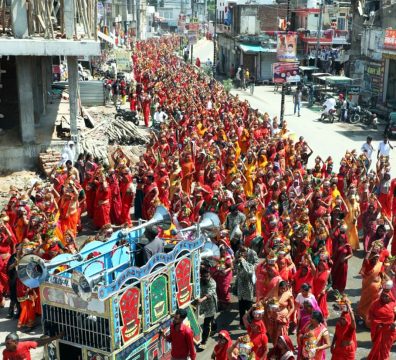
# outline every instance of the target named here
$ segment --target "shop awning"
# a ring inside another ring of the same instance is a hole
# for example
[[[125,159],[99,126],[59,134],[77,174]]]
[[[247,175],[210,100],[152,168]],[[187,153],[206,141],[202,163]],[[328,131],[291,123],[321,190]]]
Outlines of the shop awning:
[[[107,35],[102,32],[98,31],[97,33],[98,37],[105,41],[110,43],[110,44],[114,45],[114,39],[111,37]]]
[[[240,44],[239,46],[242,51],[246,53],[252,53],[267,52],[268,49],[266,49],[259,45],[248,45]],[[275,51],[276,53],[276,48]]]

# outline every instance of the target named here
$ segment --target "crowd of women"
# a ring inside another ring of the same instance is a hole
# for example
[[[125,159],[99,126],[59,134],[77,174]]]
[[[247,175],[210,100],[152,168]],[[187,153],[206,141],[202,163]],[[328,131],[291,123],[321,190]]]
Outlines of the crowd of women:
[[[112,156],[113,167],[107,169],[89,155],[79,157],[75,164],[69,161],[64,165],[56,167],[47,181],[34,183],[26,192],[11,187],[9,202],[1,213],[0,234],[0,302],[4,305],[3,294],[11,297],[9,317],[18,316],[18,329],[33,327],[40,308],[39,289],[29,289],[17,279],[15,268],[21,256],[33,253],[49,260],[60,253],[78,251],[75,239],[81,228],[81,215],[86,214],[98,231],[97,238],[110,236],[113,225],[131,226],[131,207],[136,219],[151,219],[157,205],[163,204],[172,214],[174,227],[186,227],[199,221],[201,215],[208,211],[217,213],[223,225],[216,238],[221,255],[216,266],[210,267],[210,273],[216,284],[219,311],[230,311],[232,291],[238,300],[240,326],[247,332],[233,343],[227,329],[221,329],[212,357],[217,360],[234,359],[324,359],[329,348],[333,359],[355,359],[357,346],[355,317],[371,330],[372,346],[368,359],[385,360],[390,358],[391,347],[396,338],[395,322],[396,300],[395,262],[396,242],[393,237],[393,213],[396,209],[396,182],[391,180],[389,159],[381,156],[376,164],[370,164],[366,154],[347,150],[337,171],[330,156],[325,161],[317,156],[309,167],[313,151],[304,138],[294,139],[289,133],[286,122],[279,124],[277,120],[250,108],[248,103],[226,93],[221,85],[175,55],[179,42],[176,36],[137,42],[133,55],[135,85],[132,98],[143,98],[146,102],[142,110],[147,125],[152,111],[159,109],[168,115],[159,132],[153,132],[146,151],[137,164],[132,165],[120,148]],[[348,273],[348,261],[360,248],[365,254],[360,273],[362,277],[361,298],[354,311],[345,293]],[[340,315],[331,342],[327,324],[329,310],[327,300],[331,296],[335,298]]]

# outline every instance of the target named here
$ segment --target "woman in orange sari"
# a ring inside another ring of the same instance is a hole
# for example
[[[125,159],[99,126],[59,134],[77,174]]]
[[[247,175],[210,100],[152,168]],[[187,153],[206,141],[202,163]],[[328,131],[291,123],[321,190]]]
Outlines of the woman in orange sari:
[[[74,237],[78,236],[77,235],[77,229],[79,221],[78,202],[78,191],[73,182],[69,182],[68,186],[64,188],[64,193],[61,197],[59,205],[60,214],[59,223],[62,234],[65,234],[67,230],[72,231]]]
[[[27,210],[23,207],[20,207],[17,211],[17,217],[15,225],[15,234],[17,241],[18,244],[22,242],[22,241],[26,236],[29,224],[29,218]]]
[[[355,195],[350,195],[346,200],[346,204],[349,211],[346,216],[345,221],[347,225],[347,239],[353,250],[359,249],[359,239],[357,225],[357,221],[360,215],[360,207]]]
[[[369,309],[372,303],[378,299],[382,281],[381,276],[382,268],[383,264],[380,260],[380,254],[371,250],[368,254],[364,260],[360,273],[362,277],[362,284],[361,297],[357,308],[358,314],[365,322],[367,327],[370,327],[370,322],[368,316]]]
[[[183,191],[188,195],[192,194],[191,193],[191,189],[193,181],[195,169],[194,163],[191,155],[187,155],[186,160],[181,163],[182,173],[182,179],[181,183]]]

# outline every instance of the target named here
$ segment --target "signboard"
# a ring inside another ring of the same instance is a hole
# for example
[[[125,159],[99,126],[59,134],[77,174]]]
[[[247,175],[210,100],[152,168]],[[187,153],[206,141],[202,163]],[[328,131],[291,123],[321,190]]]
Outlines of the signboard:
[[[198,39],[197,32],[191,32],[189,31],[187,35],[188,39],[188,41],[189,45],[193,45],[197,43],[197,37]]]
[[[118,71],[130,71],[131,69],[131,56],[129,51],[117,49],[115,52],[115,57]]]
[[[199,30],[199,23],[194,23],[190,22],[188,25],[188,30],[191,31],[198,32]]]
[[[282,34],[278,34],[277,37],[277,60],[283,62],[296,62],[297,39],[297,34],[293,32],[293,33]]]
[[[182,14],[179,15],[178,23],[178,27],[179,31],[184,31],[185,29],[186,20],[186,16]]]
[[[384,61],[378,62],[374,61],[370,61],[367,65],[366,70],[367,77],[369,80],[368,85],[372,92],[376,94],[380,94],[382,93],[383,83],[384,65]]]
[[[390,30],[385,30],[384,47],[386,49],[395,50],[396,52],[396,30],[388,29]]]
[[[295,62],[296,63],[273,63],[272,65],[273,77],[273,82],[276,83],[280,84],[288,82],[299,82],[300,80],[300,76],[298,75],[299,71],[299,63]]]
[[[347,89],[347,95],[359,95],[360,93],[360,86],[352,86],[348,88]]]

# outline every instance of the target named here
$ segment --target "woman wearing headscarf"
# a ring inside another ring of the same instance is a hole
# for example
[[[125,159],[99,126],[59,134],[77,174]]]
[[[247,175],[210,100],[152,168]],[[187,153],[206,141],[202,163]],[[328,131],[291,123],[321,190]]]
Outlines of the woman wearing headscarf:
[[[229,332],[226,330],[221,330],[219,333],[218,337],[218,341],[214,348],[214,350],[212,354],[211,359],[216,360],[227,360],[227,353],[228,349],[232,346],[232,341]]]
[[[310,323],[313,312],[317,312],[321,313],[319,307],[317,303],[314,299],[310,298],[307,298],[304,302],[301,310],[299,314],[298,325],[298,333],[299,335],[302,331],[306,326],[306,325]]]
[[[285,335],[280,335],[282,336],[279,336],[275,347],[270,350],[268,354],[268,358],[272,360],[295,360],[298,358],[297,357],[294,353],[294,346],[289,336]]]
[[[347,299],[343,299],[340,304],[342,312],[340,317],[336,324],[335,332],[331,348],[332,360],[337,360],[341,359],[346,360],[355,360],[355,355],[357,347],[356,332],[356,326],[354,314],[350,304]]]
[[[396,317],[396,301],[390,289],[394,285],[389,283],[383,290],[379,298],[372,305],[369,311],[369,316],[371,324],[371,332],[372,348],[366,360],[389,360],[391,348],[396,339],[396,327],[395,323]]]
[[[253,351],[255,355],[255,360],[265,360],[268,352],[268,338],[266,334],[266,328],[263,320],[255,315],[256,310],[257,309],[253,308],[243,317],[243,321],[250,339],[253,344]],[[253,313],[253,316],[250,315]]]
[[[328,330],[324,324],[324,319],[322,314],[318,311],[314,311],[311,316],[310,321],[307,322],[301,330],[298,339],[298,359],[305,360],[311,359],[320,360],[325,360],[325,350],[331,346]]]
[[[213,269],[212,274],[212,278],[215,280],[216,284],[217,295],[219,303],[219,309],[223,309],[227,308],[231,301],[230,291],[230,287],[233,275],[232,271],[233,265],[232,257],[227,250],[225,245],[220,245],[220,257],[217,266]]]

